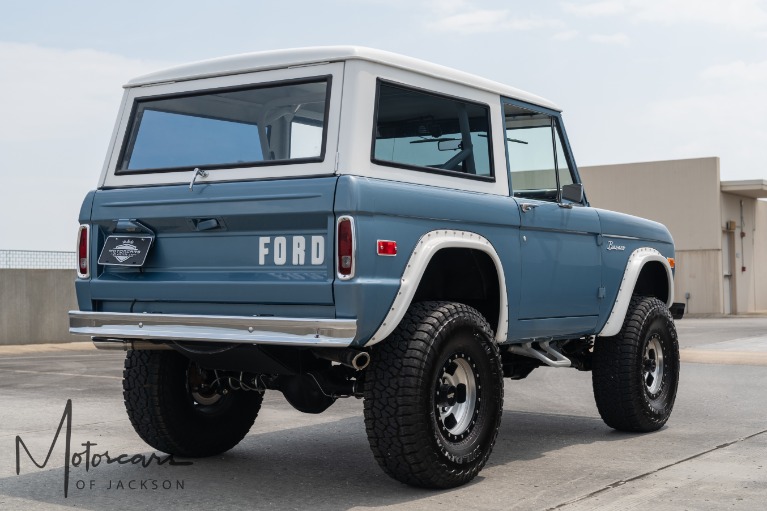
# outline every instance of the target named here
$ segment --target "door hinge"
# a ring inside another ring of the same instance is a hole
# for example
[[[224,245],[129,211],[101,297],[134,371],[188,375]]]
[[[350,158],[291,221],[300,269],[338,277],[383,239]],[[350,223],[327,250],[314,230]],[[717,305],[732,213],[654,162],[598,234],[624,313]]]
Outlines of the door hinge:
[[[597,234],[596,237],[596,242],[597,246],[601,246],[603,243],[603,239],[601,234]]]
[[[599,287],[598,290],[598,299],[604,299],[606,295],[606,291],[605,287]]]

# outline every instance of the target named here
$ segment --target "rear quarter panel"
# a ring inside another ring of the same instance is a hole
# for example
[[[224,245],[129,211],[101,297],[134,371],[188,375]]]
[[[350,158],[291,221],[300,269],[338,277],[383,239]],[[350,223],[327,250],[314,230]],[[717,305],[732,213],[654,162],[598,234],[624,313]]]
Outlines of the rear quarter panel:
[[[518,265],[514,266],[519,259],[518,231],[519,227],[519,214],[513,199],[431,186],[409,184],[362,177],[340,176],[338,185],[335,216],[350,215],[355,218],[357,242],[357,273],[354,279],[347,281],[336,280],[333,287],[338,318],[358,318],[358,343],[363,344],[376,332],[392,305],[407,263],[421,237],[434,230],[449,229],[476,233],[490,240],[505,266],[507,290],[518,289],[519,276]],[[376,247],[378,239],[398,241],[398,254],[394,257],[377,256]],[[518,295],[509,292],[509,311],[518,310]]]

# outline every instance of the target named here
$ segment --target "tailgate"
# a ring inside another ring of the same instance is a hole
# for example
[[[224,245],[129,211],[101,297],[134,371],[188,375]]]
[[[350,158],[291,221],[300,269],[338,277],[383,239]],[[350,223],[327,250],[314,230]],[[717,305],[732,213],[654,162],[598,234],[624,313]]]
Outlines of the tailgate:
[[[94,271],[86,290],[94,311],[193,314],[224,314],[293,316],[290,310],[299,305],[303,316],[333,317],[333,242],[335,223],[333,212],[336,177],[314,177],[302,179],[196,184],[192,191],[185,185],[109,189],[96,191],[91,214],[91,255]],[[135,224],[147,227],[155,237],[143,267],[95,265],[108,235],[126,234]]]

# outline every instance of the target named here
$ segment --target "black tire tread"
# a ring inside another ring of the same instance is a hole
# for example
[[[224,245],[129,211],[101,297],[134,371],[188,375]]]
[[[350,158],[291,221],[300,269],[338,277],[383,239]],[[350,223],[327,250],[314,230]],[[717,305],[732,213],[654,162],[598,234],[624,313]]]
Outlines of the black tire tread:
[[[249,431],[259,412],[263,397],[257,392],[237,392],[232,405],[225,416],[212,418],[190,415],[178,398],[178,393],[171,390],[179,384],[179,367],[188,364],[185,358],[173,351],[131,350],[126,356],[123,375],[123,393],[127,414],[137,434],[150,446],[163,452],[186,457],[202,457],[215,455],[227,451],[239,443]]]
[[[673,319],[665,303],[656,298],[636,295],[631,299],[621,330],[616,336],[607,338],[598,338],[595,344],[592,377],[593,388],[596,404],[601,417],[606,424],[616,430],[632,432],[646,432],[658,430],[666,423],[671,412],[678,382],[679,361],[678,354],[678,341]],[[641,400],[644,390],[642,380],[636,376],[637,365],[643,356],[643,335],[650,322],[658,316],[664,321],[672,340],[671,352],[666,355],[672,365],[672,391],[671,401],[666,414],[661,417],[649,414],[643,406]]]
[[[393,478],[410,485],[429,488],[449,488],[463,484],[475,477],[486,463],[495,442],[500,423],[503,404],[503,384],[500,358],[491,329],[484,317],[476,310],[463,304],[450,302],[421,302],[412,305],[399,325],[389,338],[374,347],[372,361],[365,378],[364,409],[366,431],[373,454],[383,471]],[[418,390],[424,386],[424,374],[429,358],[436,356],[432,347],[436,339],[445,332],[445,327],[451,323],[469,318],[490,341],[483,343],[490,352],[494,374],[493,379],[500,397],[489,448],[477,460],[460,469],[448,466],[430,446],[430,430],[417,415],[423,412],[424,398]]]

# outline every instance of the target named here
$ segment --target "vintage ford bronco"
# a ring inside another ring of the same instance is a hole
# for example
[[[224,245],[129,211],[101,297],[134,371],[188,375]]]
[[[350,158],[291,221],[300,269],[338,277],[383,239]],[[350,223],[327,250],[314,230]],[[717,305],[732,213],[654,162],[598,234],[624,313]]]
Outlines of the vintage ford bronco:
[[[668,230],[658,223],[589,207],[557,106],[526,92],[455,70],[391,53],[356,47],[329,47],[248,54],[180,66],[129,81],[98,187],[86,196],[79,216],[77,296],[80,310],[70,312],[70,332],[91,337],[98,348],[127,350],[123,387],[128,415],[139,436],[155,449],[185,457],[211,456],[233,448],[247,434],[258,414],[265,390],[277,390],[301,412],[321,413],[341,397],[363,397],[366,431],[375,458],[386,473],[407,484],[443,489],[470,481],[488,461],[499,427],[503,405],[503,378],[522,379],[537,367],[568,367],[592,372],[596,405],[606,424],[621,431],[656,431],[666,423],[675,400],[679,370],[678,341],[670,309],[680,317],[684,307],[673,306],[674,245]]]

